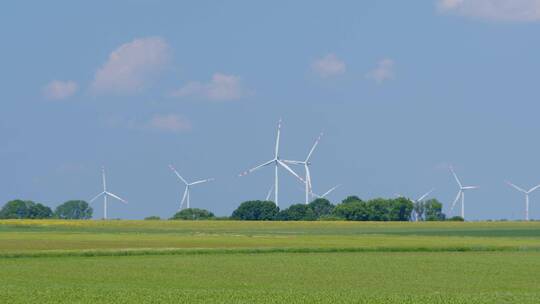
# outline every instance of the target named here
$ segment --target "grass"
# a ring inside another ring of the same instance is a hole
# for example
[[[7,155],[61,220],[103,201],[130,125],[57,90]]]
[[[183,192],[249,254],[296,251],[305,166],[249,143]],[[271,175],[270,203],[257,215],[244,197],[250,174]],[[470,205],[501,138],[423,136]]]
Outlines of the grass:
[[[0,303],[154,303],[160,302],[182,303],[478,303],[540,303],[540,222],[414,223],[293,222],[175,221],[114,221],[6,220],[0,223]]]

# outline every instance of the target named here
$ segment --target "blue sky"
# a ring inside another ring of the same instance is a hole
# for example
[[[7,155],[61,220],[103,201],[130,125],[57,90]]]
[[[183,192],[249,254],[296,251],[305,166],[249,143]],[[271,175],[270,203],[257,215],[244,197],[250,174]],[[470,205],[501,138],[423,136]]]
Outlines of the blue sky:
[[[523,218],[523,196],[503,183],[506,179],[528,188],[540,183],[538,99],[540,0],[429,0],[423,1],[343,1],[338,3],[305,1],[256,3],[252,1],[94,1],[90,2],[60,1],[15,1],[4,3],[0,15],[0,34],[3,40],[0,52],[1,109],[0,118],[0,202],[22,197],[53,206],[70,199],[90,199],[100,191],[100,166],[106,165],[110,190],[130,201],[128,206],[111,202],[109,217],[140,218],[150,215],[171,216],[177,208],[183,189],[166,165],[173,163],[188,180],[215,177],[217,181],[192,188],[192,207],[207,208],[220,215],[229,215],[241,201],[264,198],[273,180],[269,167],[239,179],[238,173],[271,158],[277,120],[283,118],[282,158],[302,159],[321,130],[325,134],[313,157],[312,175],[315,192],[322,192],[338,183],[343,185],[329,197],[335,203],[351,193],[366,199],[399,193],[415,197],[435,187],[434,195],[448,207],[458,190],[447,168],[451,163],[464,182],[482,187],[467,195],[466,214],[469,219]],[[302,185],[282,170],[280,207],[303,201]],[[540,218],[540,192],[531,196],[531,218]],[[101,203],[96,204],[95,217],[102,217]]]

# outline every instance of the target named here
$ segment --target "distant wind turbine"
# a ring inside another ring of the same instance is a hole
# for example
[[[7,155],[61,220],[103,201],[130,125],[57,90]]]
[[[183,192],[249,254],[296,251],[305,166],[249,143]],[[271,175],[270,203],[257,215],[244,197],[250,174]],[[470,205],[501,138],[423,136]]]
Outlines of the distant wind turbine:
[[[103,204],[103,218],[107,220],[107,197],[109,196],[118,200],[127,205],[127,201],[112,193],[107,191],[106,180],[105,168],[103,166],[102,168],[102,173],[103,191],[90,200],[90,204],[91,203],[101,196],[103,196],[104,201]]]
[[[189,183],[184,179],[172,165],[169,165],[169,168],[173,171],[180,181],[184,183],[185,185],[185,189],[180,205],[179,210],[181,210],[183,206],[185,201],[187,200],[187,204],[186,205],[189,210],[190,206],[190,188],[194,185],[205,183],[214,180],[214,178],[210,178],[201,180],[199,180]]]
[[[461,216],[464,220],[465,216],[465,191],[480,188],[477,186],[463,186],[455,172],[453,168],[454,167],[450,167],[450,171],[451,171],[459,187],[459,190],[457,195],[451,207],[450,211],[452,211],[459,199],[461,198]]]
[[[263,167],[274,164],[274,201],[277,207],[279,206],[278,197],[279,184],[278,173],[278,167],[282,167],[284,168],[293,175],[302,181],[305,181],[301,177],[290,168],[287,164],[280,160],[279,153],[279,149],[281,126],[281,118],[278,122],[278,127],[275,147],[274,152],[274,157],[270,160],[262,164],[243,172],[238,176],[244,176],[249,174]]]
[[[303,181],[305,185],[305,204],[309,204],[309,194],[312,193],[312,181],[309,167],[311,166],[311,157],[321,138],[323,134],[322,131],[315,141],[305,160],[301,161],[289,160],[284,160],[282,161],[289,164],[298,165],[302,165],[304,166],[305,176],[305,180]]]
[[[538,185],[532,188],[527,191],[522,188],[515,185],[510,182],[506,182],[508,185],[525,194],[525,220],[528,221],[529,221],[529,195],[540,187],[540,185]]]

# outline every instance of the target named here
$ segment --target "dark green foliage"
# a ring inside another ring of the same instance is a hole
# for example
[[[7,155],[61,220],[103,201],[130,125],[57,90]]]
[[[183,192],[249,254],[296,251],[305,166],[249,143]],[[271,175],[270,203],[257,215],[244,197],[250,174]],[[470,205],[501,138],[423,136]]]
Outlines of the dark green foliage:
[[[149,217],[145,217],[144,220],[160,220],[162,219],[158,216],[147,216]]]
[[[359,202],[363,201],[357,196],[352,195],[354,196],[349,196],[342,201],[342,203]]]
[[[337,217],[352,221],[366,221],[369,217],[369,213],[368,209],[367,204],[359,199],[353,199],[349,200],[345,199],[343,203],[339,204],[335,207],[333,211],[333,215]]]
[[[39,203],[36,204],[32,205],[30,208],[30,217],[28,218],[35,219],[43,219],[50,218],[54,215],[52,211],[49,207]]]
[[[274,202],[268,201],[263,201],[258,200],[254,201],[247,201],[242,203],[232,214],[231,218],[237,220],[274,220],[279,213],[279,209]]]
[[[449,221],[458,221],[462,222],[465,220],[460,216],[453,216],[453,217],[446,219]]]
[[[52,217],[52,212],[50,208],[41,204],[37,204],[32,201],[15,200],[7,202],[0,211],[0,218],[7,219],[39,219],[48,218]]]
[[[174,220],[206,220],[214,218],[214,214],[208,210],[196,208],[188,208],[180,211],[175,214],[171,219]]]
[[[308,205],[304,204],[295,204],[284,210],[280,211],[277,217],[278,220],[289,221],[310,221],[315,220],[318,218],[313,211]]]
[[[13,200],[8,202],[4,205],[0,211],[0,218],[7,219],[24,219],[30,217],[30,210],[31,206],[35,204],[34,202],[30,201],[17,200]]]
[[[442,211],[442,203],[435,199],[430,199],[424,203],[424,214],[423,218],[427,221],[441,221],[445,220],[445,215]]]
[[[320,218],[322,216],[331,215],[335,207],[334,205],[330,203],[331,202],[326,199],[322,198],[318,198],[308,204],[308,206],[313,212],[316,218]]]
[[[80,200],[70,200],[60,205],[55,209],[54,216],[60,219],[90,219],[92,216],[93,210],[86,201]]]

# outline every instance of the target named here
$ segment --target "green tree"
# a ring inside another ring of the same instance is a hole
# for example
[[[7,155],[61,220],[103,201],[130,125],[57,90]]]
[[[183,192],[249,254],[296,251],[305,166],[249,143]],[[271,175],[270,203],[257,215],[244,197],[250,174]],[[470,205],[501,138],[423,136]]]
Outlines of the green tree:
[[[31,206],[29,212],[30,212],[29,217],[29,218],[34,219],[42,219],[51,218],[53,215],[51,208],[40,203],[38,203]]]
[[[427,221],[444,221],[446,217],[446,216],[442,211],[443,205],[436,199],[430,199],[424,203],[424,219]]]
[[[389,209],[390,213],[389,217],[391,221],[408,221],[411,219],[411,215],[414,205],[410,199],[402,197],[397,198],[389,200],[388,205],[389,203]]]
[[[390,213],[391,205],[389,200],[381,198],[378,198],[367,201],[368,213],[368,220],[373,221],[391,221]]]
[[[214,214],[208,210],[196,208],[188,208],[180,211],[175,214],[174,215],[171,219],[174,220],[206,220],[214,218]]]
[[[322,216],[331,215],[335,207],[334,205],[330,203],[331,202],[324,198],[318,198],[308,204],[307,206],[312,210],[314,214],[317,219],[321,217]]]
[[[342,218],[346,220],[353,221],[364,221],[368,220],[369,216],[368,207],[366,203],[359,199],[357,200],[350,200],[342,202],[342,203],[337,205],[334,209],[332,213],[335,217]]]
[[[342,201],[342,203],[358,202],[362,202],[362,198],[361,200],[358,196],[352,195],[353,196],[349,196]]]
[[[316,220],[317,217],[312,209],[308,205],[304,204],[293,204],[286,209],[279,212],[277,219],[285,221],[298,221],[302,220],[305,221],[309,221]]]
[[[257,200],[255,201],[248,201],[241,203],[239,207],[233,212],[231,218],[237,220],[274,220],[279,213],[279,209],[274,202],[268,201],[263,201]]]
[[[61,219],[88,219],[92,218],[93,210],[86,201],[80,200],[71,200],[66,202],[65,202],[57,207],[54,212],[54,217]]]
[[[36,204],[31,201],[13,200],[8,202],[4,205],[0,211],[0,218],[7,219],[23,219],[30,218],[31,214],[31,207]]]
[[[454,216],[449,218],[446,220],[451,221],[456,221],[463,222],[464,220],[465,219],[460,216]]]

